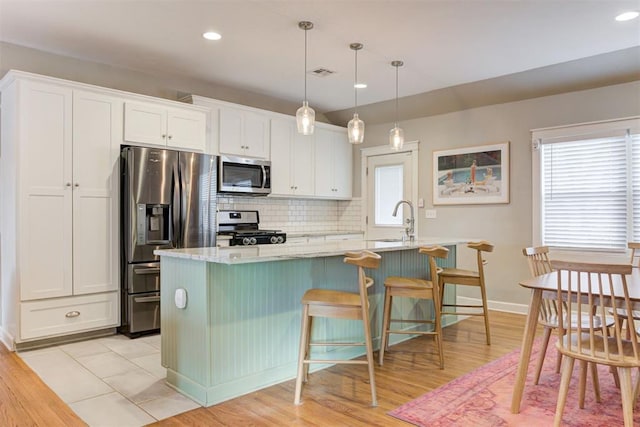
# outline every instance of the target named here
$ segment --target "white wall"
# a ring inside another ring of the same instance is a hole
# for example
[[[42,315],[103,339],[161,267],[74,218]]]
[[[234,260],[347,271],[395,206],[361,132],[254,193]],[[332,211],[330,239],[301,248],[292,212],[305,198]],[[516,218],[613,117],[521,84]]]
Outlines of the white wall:
[[[518,281],[530,275],[521,250],[532,243],[532,214],[530,129],[640,115],[640,81],[630,83],[479,108],[400,122],[407,141],[420,140],[419,169],[419,197],[424,198],[427,209],[432,209],[432,151],[506,141],[510,141],[511,167],[511,191],[509,204],[493,205],[436,206],[437,219],[424,219],[424,209],[419,209],[419,236],[460,236],[485,239],[495,243],[495,252],[487,256],[489,263],[486,268],[489,300],[515,304],[527,304],[529,293],[518,286]],[[365,146],[387,145],[387,134],[394,124],[367,125]],[[462,266],[473,267],[475,259],[465,246],[458,249]],[[360,154],[358,148],[354,159],[354,176],[360,181]],[[461,289],[460,294],[466,296],[478,295]],[[353,195],[359,195],[361,189],[356,184]]]

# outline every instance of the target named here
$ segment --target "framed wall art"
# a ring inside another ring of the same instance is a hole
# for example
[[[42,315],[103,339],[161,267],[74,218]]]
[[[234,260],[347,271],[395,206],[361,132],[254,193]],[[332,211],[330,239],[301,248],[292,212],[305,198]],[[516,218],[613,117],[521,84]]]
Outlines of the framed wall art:
[[[509,163],[509,142],[437,151],[433,151],[433,205],[474,204],[486,204],[509,203]]]

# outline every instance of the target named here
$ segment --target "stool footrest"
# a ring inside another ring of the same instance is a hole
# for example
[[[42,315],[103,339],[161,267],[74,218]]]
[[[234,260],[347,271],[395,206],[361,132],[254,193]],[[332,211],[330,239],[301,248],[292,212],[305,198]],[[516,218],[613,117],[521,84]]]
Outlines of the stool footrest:
[[[471,305],[453,304],[442,304],[443,307],[456,307],[475,308],[482,308],[485,306],[481,305]]]
[[[354,343],[330,342],[311,342],[310,341],[309,346],[364,346],[367,344],[363,342]]]
[[[439,334],[435,331],[417,331],[397,330],[388,330],[387,333],[396,334],[397,334],[418,335],[416,334],[424,335],[435,335]]]
[[[435,324],[435,320],[422,320],[414,319],[416,320],[410,319],[389,319],[390,322],[394,322],[411,323],[430,324]]]
[[[328,363],[339,364],[368,364],[367,360],[361,360],[339,359],[315,359],[313,360],[307,359],[302,362],[305,364],[320,363],[324,364]]]

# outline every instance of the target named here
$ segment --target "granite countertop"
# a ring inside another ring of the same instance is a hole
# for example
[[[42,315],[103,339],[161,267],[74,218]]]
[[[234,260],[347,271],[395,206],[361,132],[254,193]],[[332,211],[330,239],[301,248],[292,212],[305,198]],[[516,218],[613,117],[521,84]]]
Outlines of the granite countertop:
[[[305,231],[300,232],[287,232],[287,237],[296,237],[317,236],[321,236],[342,235],[347,235],[358,234],[362,235],[365,233],[362,231]]]
[[[465,243],[474,239],[450,237],[425,237],[412,242],[408,242],[381,240],[345,240],[327,241],[304,245],[292,245],[284,244],[249,246],[214,247],[162,250],[155,250],[154,254],[164,257],[169,257],[203,261],[221,264],[239,264],[319,257],[339,256],[349,251],[369,250],[379,252],[414,249],[421,246],[440,245],[451,245]]]

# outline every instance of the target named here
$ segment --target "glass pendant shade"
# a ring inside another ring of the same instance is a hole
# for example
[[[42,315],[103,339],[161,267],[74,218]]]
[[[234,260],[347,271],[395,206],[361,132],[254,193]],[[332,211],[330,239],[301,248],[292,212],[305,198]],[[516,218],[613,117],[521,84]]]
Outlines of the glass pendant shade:
[[[394,128],[390,130],[389,135],[389,144],[391,149],[395,151],[399,151],[403,148],[404,140],[404,132],[402,128],[398,127],[397,122]]]
[[[308,103],[305,99],[302,106],[297,110],[296,115],[297,128],[298,132],[304,135],[309,135],[313,134],[314,130],[315,118],[315,112],[312,108],[308,106]]]
[[[364,135],[365,125],[363,121],[359,117],[355,112],[353,117],[348,123],[348,138],[350,143],[355,144],[361,144],[364,139]]]

